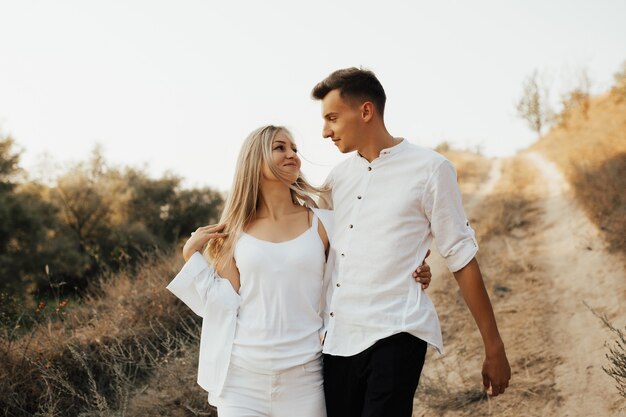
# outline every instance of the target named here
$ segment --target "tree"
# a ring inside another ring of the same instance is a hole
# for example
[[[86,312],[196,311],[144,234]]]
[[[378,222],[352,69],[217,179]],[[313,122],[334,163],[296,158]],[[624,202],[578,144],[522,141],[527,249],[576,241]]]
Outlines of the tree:
[[[541,83],[538,78],[538,72],[535,70],[524,82],[522,95],[517,104],[517,111],[519,116],[526,121],[528,125],[533,131],[537,133],[538,138],[541,138],[543,129],[548,125],[553,118],[553,112],[550,107],[549,102],[549,89]]]
[[[158,240],[161,246],[170,245],[175,242],[167,223],[171,216],[171,208],[178,198],[177,193],[181,179],[172,175],[168,175],[158,179],[149,178],[145,173],[137,170],[127,170],[125,178],[130,190],[130,197],[127,204],[127,211],[128,221],[132,223],[143,224],[147,230]]]
[[[51,189],[51,201],[57,208],[59,215],[58,239],[56,243],[65,247],[72,255],[74,265],[63,262],[57,263],[54,272],[57,277],[67,283],[70,288],[85,289],[92,278],[103,271],[115,271],[121,267],[135,264],[142,256],[152,252],[157,247],[165,248],[158,239],[146,226],[143,222],[135,222],[129,216],[129,205],[133,198],[134,190],[127,176],[118,169],[107,165],[100,149],[96,146],[89,161],[77,164],[56,179],[56,186]]]
[[[104,163],[100,154],[96,149],[87,164],[81,163],[73,167],[65,174],[58,178],[56,186],[52,191],[52,201],[58,208],[61,221],[74,236],[78,245],[78,249],[84,258],[84,262],[91,262],[94,267],[103,267],[101,257],[98,249],[101,233],[110,223],[111,204],[106,200],[120,197],[119,190],[114,187],[105,187],[102,180],[106,173]],[[82,264],[77,266],[79,271],[90,269]],[[88,257],[92,261],[87,261]]]
[[[177,197],[173,204],[168,207],[168,216],[165,221],[172,242],[176,242],[201,226],[217,223],[223,207],[224,201],[223,196],[218,192],[209,188],[202,189],[182,190],[177,193]]]
[[[27,292],[33,289],[37,281],[44,276],[45,263],[40,255],[49,230],[53,227],[54,219],[54,208],[43,200],[33,187],[29,188],[15,181],[21,173],[19,165],[20,154],[13,150],[14,144],[12,138],[0,138],[0,292],[4,291],[21,297]]]
[[[3,188],[11,188],[12,181],[15,179],[16,174],[20,171],[19,162],[20,154],[12,149],[14,146],[14,142],[12,138],[8,137],[0,137],[0,183]]]

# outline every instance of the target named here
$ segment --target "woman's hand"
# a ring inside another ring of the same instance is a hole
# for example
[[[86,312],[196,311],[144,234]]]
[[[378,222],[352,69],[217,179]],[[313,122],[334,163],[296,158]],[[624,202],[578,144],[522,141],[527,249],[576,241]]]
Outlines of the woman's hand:
[[[228,236],[228,233],[221,233],[225,226],[224,224],[218,224],[216,225],[212,225],[200,227],[194,232],[191,233],[191,237],[188,239],[183,248],[183,257],[186,262],[195,252],[200,252],[210,239],[221,238]]]
[[[427,289],[431,281],[432,275],[430,271],[430,266],[426,263],[426,259],[430,254],[430,250],[429,248],[423,262],[413,273],[413,278],[418,282],[422,284],[422,288],[423,290]]]

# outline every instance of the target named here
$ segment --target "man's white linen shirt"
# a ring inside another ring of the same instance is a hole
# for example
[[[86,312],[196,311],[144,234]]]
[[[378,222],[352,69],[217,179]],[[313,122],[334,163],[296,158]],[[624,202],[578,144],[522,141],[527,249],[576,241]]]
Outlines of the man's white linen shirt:
[[[478,245],[463,209],[455,169],[445,157],[429,149],[417,146],[402,139],[399,144],[381,151],[378,158],[370,162],[357,153],[333,168],[326,182],[332,188],[332,201],[334,212],[334,231],[331,242],[336,258],[324,316],[326,329],[323,352],[331,355],[350,356],[360,353],[379,340],[400,332],[407,332],[427,342],[442,353],[443,347],[440,325],[433,303],[412,276],[412,272],[421,264],[433,239],[439,252],[453,273],[468,265],[478,251]]]

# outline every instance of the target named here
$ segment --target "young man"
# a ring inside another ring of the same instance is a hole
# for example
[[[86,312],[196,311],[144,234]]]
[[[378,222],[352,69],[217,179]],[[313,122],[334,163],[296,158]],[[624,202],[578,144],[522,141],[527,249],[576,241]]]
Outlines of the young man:
[[[428,344],[442,352],[442,337],[437,315],[429,297],[410,276],[423,259],[433,239],[456,279],[466,303],[478,326],[486,350],[482,373],[484,386],[493,397],[504,392],[510,379],[510,367],[475,255],[478,249],[474,233],[463,210],[454,168],[443,156],[431,150],[416,146],[389,134],[384,123],[385,92],[375,75],[369,70],[349,68],[335,71],[313,88],[312,97],[322,101],[323,137],[331,139],[342,153],[358,151],[332,170],[327,181],[331,187],[335,221],[332,244],[337,256],[325,312],[327,330],[323,348],[325,388],[328,417],[411,417],[413,401]]]

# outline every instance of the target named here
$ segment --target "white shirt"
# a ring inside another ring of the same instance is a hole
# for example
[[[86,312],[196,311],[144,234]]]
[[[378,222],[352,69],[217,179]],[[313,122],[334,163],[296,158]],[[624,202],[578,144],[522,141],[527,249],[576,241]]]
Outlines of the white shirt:
[[[324,316],[326,328],[323,352],[331,355],[350,356],[362,352],[379,340],[400,332],[407,332],[427,342],[442,353],[443,347],[440,325],[434,306],[427,294],[413,278],[412,273],[421,263],[433,239],[451,271],[455,272],[471,261],[478,249],[474,233],[463,211],[455,171],[451,163],[438,153],[402,140],[398,145],[381,151],[379,157],[370,163],[357,153],[332,169],[327,181],[332,187],[332,198],[334,209],[334,233],[330,241],[337,255]]]
[[[237,316],[243,299],[234,289],[229,281],[218,276],[215,270],[200,253],[196,252],[189,259],[178,274],[169,284],[166,288],[180,299],[195,313],[203,318],[201,332],[197,383],[212,395],[219,396],[222,390],[230,362],[237,325]],[[332,236],[333,227],[332,214],[328,210],[312,209],[322,222],[328,236]],[[326,267],[324,271],[324,282],[330,282],[330,268],[334,262],[334,255],[331,251],[326,262]],[[325,262],[322,256],[321,263]],[[319,309],[324,309],[322,304]]]

